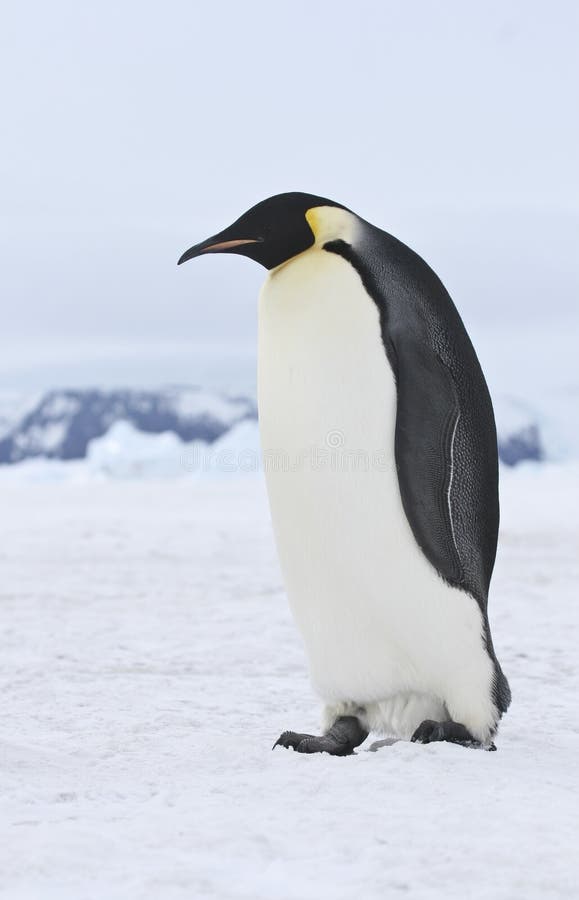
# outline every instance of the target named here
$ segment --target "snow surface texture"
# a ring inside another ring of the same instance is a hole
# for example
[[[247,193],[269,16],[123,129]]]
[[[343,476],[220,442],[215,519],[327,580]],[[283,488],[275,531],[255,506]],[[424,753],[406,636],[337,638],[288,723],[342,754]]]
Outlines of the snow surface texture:
[[[287,610],[260,476],[32,484],[3,478],[0,524],[0,599],[2,606],[0,773],[0,895],[15,900],[206,900],[234,898],[257,900],[383,900],[387,898],[568,898],[576,896],[578,874],[576,785],[579,738],[576,709],[578,624],[578,467],[542,464],[502,473],[503,533],[490,605],[497,652],[511,683],[515,700],[502,725],[495,754],[446,745],[367,744],[353,757],[304,756],[270,746],[284,728],[316,731],[320,709],[309,685],[304,654]]]

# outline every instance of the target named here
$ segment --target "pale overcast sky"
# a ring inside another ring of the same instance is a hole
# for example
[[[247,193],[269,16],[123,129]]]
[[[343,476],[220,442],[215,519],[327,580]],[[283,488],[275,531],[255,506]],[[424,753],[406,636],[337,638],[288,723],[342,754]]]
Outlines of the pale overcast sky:
[[[579,277],[577,255],[579,127],[577,113],[579,5],[572,0],[373,2],[228,2],[203,4],[189,0],[85,3],[37,0],[5,6],[0,37],[2,108],[0,243],[2,290],[0,387],[118,381],[157,383],[199,380],[201,355],[215,371],[241,356],[252,366],[257,293],[265,272],[241,257],[212,257],[176,269],[181,251],[229,223],[258,200],[283,190],[304,190],[335,198],[400,237],[426,257],[448,286],[496,380],[505,372],[537,371],[535,356],[545,339],[564,379],[573,377]]]

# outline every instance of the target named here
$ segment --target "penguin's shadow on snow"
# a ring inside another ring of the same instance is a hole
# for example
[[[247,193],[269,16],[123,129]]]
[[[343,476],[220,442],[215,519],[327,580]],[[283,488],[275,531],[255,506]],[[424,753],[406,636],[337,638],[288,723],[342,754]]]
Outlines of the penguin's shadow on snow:
[[[399,740],[395,738],[388,738],[373,742],[366,750],[366,752],[376,752],[382,748],[391,746],[399,742]]]

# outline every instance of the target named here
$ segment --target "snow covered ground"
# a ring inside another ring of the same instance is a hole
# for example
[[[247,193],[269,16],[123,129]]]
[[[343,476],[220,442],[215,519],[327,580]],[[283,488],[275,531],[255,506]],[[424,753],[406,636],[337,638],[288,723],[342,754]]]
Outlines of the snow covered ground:
[[[490,610],[496,647],[513,689],[513,706],[503,722],[496,753],[473,752],[456,746],[398,744],[373,748],[371,738],[353,758],[306,757],[270,747],[284,728],[316,729],[319,708],[308,684],[305,657],[288,613],[273,545],[261,475],[156,480],[35,483],[7,477],[0,481],[1,724],[0,729],[0,894],[12,900],[193,900],[237,898],[292,900],[415,898],[570,898],[577,895],[577,784],[579,740],[577,709],[579,467],[542,465],[502,473],[503,529]]]

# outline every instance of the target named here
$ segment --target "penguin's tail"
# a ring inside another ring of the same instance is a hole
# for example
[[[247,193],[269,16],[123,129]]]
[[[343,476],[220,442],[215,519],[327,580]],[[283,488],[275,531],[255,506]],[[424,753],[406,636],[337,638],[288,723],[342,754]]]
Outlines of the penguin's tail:
[[[495,676],[493,688],[493,698],[498,710],[502,713],[506,712],[511,702],[512,696],[510,687],[506,677],[503,672],[497,660],[495,658]]]

